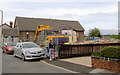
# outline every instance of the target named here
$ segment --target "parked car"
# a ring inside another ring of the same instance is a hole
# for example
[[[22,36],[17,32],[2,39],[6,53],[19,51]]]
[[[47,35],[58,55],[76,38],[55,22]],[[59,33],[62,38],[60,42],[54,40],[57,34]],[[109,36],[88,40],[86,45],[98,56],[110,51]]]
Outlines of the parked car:
[[[7,42],[9,43],[4,43],[4,45],[2,47],[3,53],[12,54],[14,53],[14,46],[17,44],[14,42]]]
[[[17,43],[15,47],[14,54],[15,58],[16,56],[22,58],[23,61],[28,60],[34,59],[43,58],[44,56],[44,50],[37,45],[36,43],[30,42],[20,42],[22,43]]]

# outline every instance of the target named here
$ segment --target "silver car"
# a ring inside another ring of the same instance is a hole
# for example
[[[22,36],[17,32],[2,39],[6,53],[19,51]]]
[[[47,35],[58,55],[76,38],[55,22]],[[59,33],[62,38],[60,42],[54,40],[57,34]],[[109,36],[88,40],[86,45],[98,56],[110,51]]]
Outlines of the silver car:
[[[44,50],[41,48],[36,44],[32,42],[20,42],[22,43],[17,43],[15,47],[14,48],[14,56],[17,57],[15,56],[22,58],[22,60],[28,60],[32,59],[43,58],[44,56]]]

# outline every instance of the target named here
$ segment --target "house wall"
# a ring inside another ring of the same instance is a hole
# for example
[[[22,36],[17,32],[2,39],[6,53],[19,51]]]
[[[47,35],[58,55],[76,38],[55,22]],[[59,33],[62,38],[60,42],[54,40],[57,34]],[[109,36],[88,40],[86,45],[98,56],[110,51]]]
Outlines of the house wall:
[[[80,31],[68,30],[62,30],[62,33],[65,34],[66,33],[70,35],[68,36],[72,35],[72,41],[75,42],[83,42],[84,40],[84,31]]]
[[[72,33],[73,43],[77,42],[77,35],[76,31],[72,31]]]
[[[84,42],[84,31],[77,31],[77,42]]]
[[[37,37],[36,38],[36,42],[35,40],[36,44],[39,44],[39,46],[42,41],[41,39],[43,39],[40,37],[44,35],[41,35],[41,32],[39,32]]]
[[[25,41],[34,42],[34,38],[35,32],[33,31],[22,31],[20,33],[20,39],[25,42]],[[84,40],[84,31],[75,31],[71,32],[74,34],[72,34],[73,40],[73,42],[83,42]],[[41,43],[41,39],[40,34],[42,37],[41,33],[38,33],[38,35],[36,39],[36,43],[39,44]],[[28,41],[27,38],[27,32],[28,32]]]
[[[11,28],[9,26],[5,25],[3,25],[2,28]]]
[[[33,31],[21,31],[20,34],[20,40],[24,41],[28,41],[33,42],[34,40],[34,38],[35,32]],[[27,37],[27,32],[28,32],[28,40]]]
[[[7,37],[2,37],[3,41],[2,39],[3,44],[6,42],[12,42],[12,39],[11,37],[10,39]],[[14,39],[13,43],[14,42],[19,42],[19,37],[13,37],[13,41]]]

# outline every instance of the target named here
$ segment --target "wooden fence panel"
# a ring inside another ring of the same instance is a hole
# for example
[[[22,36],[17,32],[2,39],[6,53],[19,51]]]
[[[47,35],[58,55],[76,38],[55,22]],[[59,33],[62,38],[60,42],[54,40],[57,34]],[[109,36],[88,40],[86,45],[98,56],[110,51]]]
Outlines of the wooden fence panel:
[[[99,51],[103,49],[104,47],[113,46],[120,46],[120,43],[108,43],[106,44],[84,44],[74,45],[70,45],[66,44],[68,45],[63,44],[59,44],[58,57],[59,58],[70,57],[79,56],[83,56],[84,55],[85,56],[90,55],[95,51]]]

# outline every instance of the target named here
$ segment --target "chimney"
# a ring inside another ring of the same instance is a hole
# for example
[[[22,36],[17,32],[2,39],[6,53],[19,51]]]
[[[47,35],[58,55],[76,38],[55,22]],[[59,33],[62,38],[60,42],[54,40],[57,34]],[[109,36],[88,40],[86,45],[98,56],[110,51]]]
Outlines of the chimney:
[[[12,29],[13,22],[10,21],[10,26]]]

